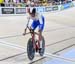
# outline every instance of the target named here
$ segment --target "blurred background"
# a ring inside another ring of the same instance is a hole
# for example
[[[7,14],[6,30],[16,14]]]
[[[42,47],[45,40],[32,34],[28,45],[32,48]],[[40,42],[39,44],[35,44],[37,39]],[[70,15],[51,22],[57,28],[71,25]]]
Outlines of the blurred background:
[[[74,1],[75,0],[0,0],[0,6],[3,7],[14,7],[12,6],[17,7],[25,7],[32,6],[30,7],[38,6],[36,7],[41,6],[49,6],[62,4],[67,3]]]

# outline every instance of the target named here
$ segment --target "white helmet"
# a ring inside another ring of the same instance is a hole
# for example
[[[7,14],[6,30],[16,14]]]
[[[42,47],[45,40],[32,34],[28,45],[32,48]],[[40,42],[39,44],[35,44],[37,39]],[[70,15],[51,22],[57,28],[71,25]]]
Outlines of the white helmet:
[[[36,11],[36,8],[28,8],[28,13],[34,13],[35,15]]]

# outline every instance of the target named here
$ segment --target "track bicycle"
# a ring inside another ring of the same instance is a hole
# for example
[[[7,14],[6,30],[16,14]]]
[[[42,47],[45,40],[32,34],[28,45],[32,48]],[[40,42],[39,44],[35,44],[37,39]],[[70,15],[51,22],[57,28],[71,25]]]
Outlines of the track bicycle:
[[[40,56],[43,56],[45,51],[45,41],[44,36],[42,36],[42,40],[41,44],[42,46],[40,50],[40,44],[39,40],[35,39],[36,36],[35,35],[39,36],[39,34],[33,30],[29,29],[28,25],[25,30],[25,34],[29,34],[31,34],[31,38],[29,38],[27,45],[27,55],[29,60],[33,60],[35,56],[35,52],[38,52]],[[27,27],[29,31],[30,32],[26,33]]]

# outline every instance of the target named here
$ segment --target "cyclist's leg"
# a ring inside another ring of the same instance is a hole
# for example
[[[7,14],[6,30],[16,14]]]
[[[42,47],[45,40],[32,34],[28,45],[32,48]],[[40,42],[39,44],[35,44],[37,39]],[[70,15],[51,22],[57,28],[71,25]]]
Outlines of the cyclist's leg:
[[[38,25],[39,24],[35,21],[33,21],[30,27],[31,31],[32,40],[34,43],[33,45],[35,50],[36,47],[35,46],[35,33],[34,32],[36,28]]]
[[[42,40],[42,36],[43,28],[43,24],[39,29],[39,35],[38,39],[39,37],[39,43],[41,49],[42,47],[42,42],[41,44]]]
[[[40,24],[39,27],[39,40],[40,48],[42,48],[42,42],[41,44],[42,40],[42,34],[44,27],[44,23],[45,21],[43,16],[42,19],[43,24]]]
[[[38,27],[39,23],[40,25],[39,20],[34,20],[32,24],[31,25],[31,30],[36,31],[34,30]],[[35,35],[36,34],[32,35],[35,39]],[[33,31],[33,33],[34,33],[34,32]]]
[[[39,20],[35,21],[37,20],[34,20],[31,25],[31,29],[35,30],[40,23],[39,24]]]

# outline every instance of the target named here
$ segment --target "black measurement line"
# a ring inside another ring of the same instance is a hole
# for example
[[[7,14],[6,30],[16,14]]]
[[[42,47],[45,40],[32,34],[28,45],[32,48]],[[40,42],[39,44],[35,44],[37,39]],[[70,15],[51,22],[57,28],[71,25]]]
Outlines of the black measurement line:
[[[16,54],[5,58],[1,59],[0,60],[1,61],[3,61],[14,57],[27,53],[25,52],[21,52],[23,53]]]
[[[0,39],[4,39],[8,38],[19,37],[24,36],[21,34],[17,34],[19,35],[7,35],[9,36],[0,37]],[[67,28],[68,27],[60,27],[62,28],[57,28],[49,30],[43,31],[45,32],[49,32],[59,30]]]
[[[51,44],[46,45],[46,47],[54,45],[65,41],[75,38],[75,37],[69,37],[71,38],[67,38],[56,42]]]
[[[57,51],[52,54],[56,54],[62,51],[72,47],[73,46],[75,46],[75,44],[73,44],[69,46]]]
[[[29,63],[30,64],[36,63],[37,62],[41,60],[46,58],[47,57],[43,57],[41,58],[36,60]]]
[[[17,56],[27,53],[28,52],[25,52],[21,53],[11,56],[1,59],[0,60],[1,61],[3,61]],[[75,38],[75,37],[71,37],[66,39],[53,43],[54,44],[50,44],[45,47],[47,47],[58,43],[68,40]],[[54,54],[59,53],[57,52],[63,51],[63,50],[68,48],[74,45],[75,45],[75,44],[73,44],[59,51],[52,53]],[[44,58],[41,58],[37,60],[32,62],[33,64],[35,62],[43,59],[47,57],[42,57]],[[30,63],[29,62],[29,64],[30,64]]]

